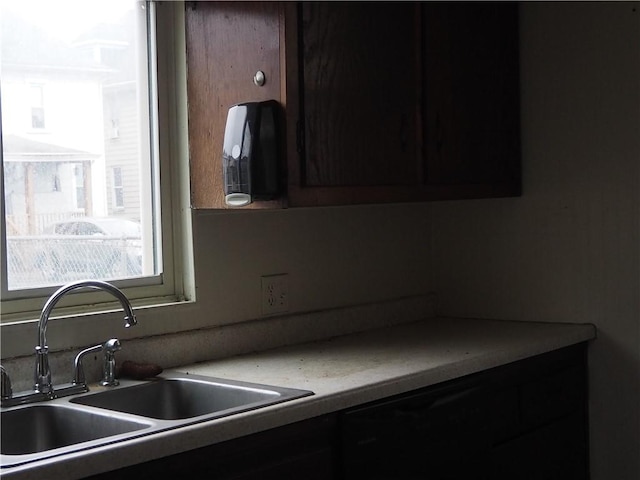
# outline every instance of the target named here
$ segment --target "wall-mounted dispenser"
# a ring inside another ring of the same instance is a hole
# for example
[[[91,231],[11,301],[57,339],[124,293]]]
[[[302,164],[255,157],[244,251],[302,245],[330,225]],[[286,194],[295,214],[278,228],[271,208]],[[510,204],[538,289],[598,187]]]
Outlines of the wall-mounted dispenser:
[[[260,200],[275,199],[280,193],[281,187],[279,168],[279,133],[280,105],[274,100],[262,102],[251,102],[234,105],[229,109],[225,131],[223,147],[223,167],[225,202],[229,206],[239,207],[247,205],[256,199]]]

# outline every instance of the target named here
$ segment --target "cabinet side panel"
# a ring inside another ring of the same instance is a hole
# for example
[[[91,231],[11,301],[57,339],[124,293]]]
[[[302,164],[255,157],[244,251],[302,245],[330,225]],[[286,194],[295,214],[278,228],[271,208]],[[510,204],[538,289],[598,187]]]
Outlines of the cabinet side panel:
[[[192,207],[197,208],[224,208],[224,198],[221,160],[225,125],[229,107],[237,103],[253,101],[280,100],[280,5],[275,2],[190,2],[186,8],[187,78],[189,136]],[[258,69],[265,73],[266,81],[263,86],[254,85],[253,78]]]

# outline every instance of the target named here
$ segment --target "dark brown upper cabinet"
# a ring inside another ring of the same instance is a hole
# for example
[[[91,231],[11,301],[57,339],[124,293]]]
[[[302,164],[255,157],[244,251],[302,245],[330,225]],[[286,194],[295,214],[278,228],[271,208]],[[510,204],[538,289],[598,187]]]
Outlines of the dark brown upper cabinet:
[[[423,96],[422,110],[423,124],[425,185],[441,198],[454,198],[519,195],[520,191],[520,157],[518,8],[516,3],[451,2],[447,3],[424,3],[422,12],[423,28],[422,74]]]
[[[370,186],[411,184],[420,173],[416,162],[404,159],[416,159],[418,152],[417,134],[419,95],[419,66],[416,60],[419,47],[419,32],[416,17],[419,8],[413,3],[382,3],[374,5],[358,2],[317,3],[304,1],[300,8],[300,66],[301,101],[299,121],[303,130],[303,174],[305,186]]]
[[[226,116],[229,106],[243,101],[279,100],[284,112],[283,147],[287,190],[279,201],[252,204],[252,208],[398,202],[519,195],[520,189],[518,15],[516,3],[322,2],[192,2],[186,11],[192,205],[197,208],[223,208],[221,153]],[[256,70],[266,71],[267,83],[259,88],[251,81]]]
[[[295,24],[295,34],[287,39],[288,58],[287,87],[290,117],[287,125],[289,142],[289,203],[296,206],[327,205],[400,201],[416,198],[423,176],[423,167],[419,160],[421,147],[421,32],[420,5],[416,3],[393,2],[385,3],[353,2],[303,2],[287,8],[287,31]]]

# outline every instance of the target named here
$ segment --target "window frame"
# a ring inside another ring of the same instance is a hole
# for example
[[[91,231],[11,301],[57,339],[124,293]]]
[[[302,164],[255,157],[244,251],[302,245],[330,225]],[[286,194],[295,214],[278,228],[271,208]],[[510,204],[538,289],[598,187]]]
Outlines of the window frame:
[[[159,153],[159,168],[161,172],[156,186],[162,189],[163,194],[154,196],[162,216],[162,228],[161,232],[163,273],[156,276],[148,276],[143,279],[128,279],[111,282],[125,293],[135,307],[155,307],[195,301],[191,215],[185,213],[189,204],[189,189],[186,92],[186,60],[184,18],[184,2],[165,2],[151,1],[148,5],[155,9],[155,25],[148,24],[150,40],[155,46],[149,61],[155,75],[157,99],[153,104],[156,134],[152,148]],[[0,329],[4,359],[7,340],[22,338],[35,328],[33,324],[39,316],[45,301],[59,287],[50,287],[8,292],[6,282],[2,280]],[[119,309],[119,304],[110,296],[98,291],[83,291],[69,296],[55,310],[56,317],[62,319],[76,319],[80,317],[89,322],[101,313]],[[0,255],[2,278],[6,280],[6,260],[7,256],[4,200],[0,205],[0,239]],[[65,348],[77,344],[73,330],[75,321],[57,322],[63,338],[56,347]],[[33,346],[30,342],[20,342],[11,348],[10,355],[32,352]],[[4,187],[4,170],[0,168],[0,189]],[[140,334],[148,334],[154,330],[152,326]],[[0,134],[0,150],[3,141]],[[105,340],[97,337],[96,342]]]

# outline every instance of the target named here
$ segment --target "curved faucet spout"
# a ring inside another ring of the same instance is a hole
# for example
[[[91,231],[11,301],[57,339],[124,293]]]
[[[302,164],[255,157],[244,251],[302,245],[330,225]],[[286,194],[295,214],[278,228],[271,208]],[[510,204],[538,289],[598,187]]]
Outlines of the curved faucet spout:
[[[116,287],[106,282],[95,280],[87,280],[68,284],[61,287],[49,297],[44,306],[41,313],[38,325],[38,341],[37,345],[43,348],[46,346],[46,330],[49,317],[53,309],[60,299],[73,290],[82,289],[92,289],[101,290],[110,293],[119,300],[123,309],[125,314],[124,319],[126,328],[138,324],[133,311],[132,307],[126,296]]]
[[[126,296],[116,287],[106,282],[95,280],[86,280],[64,285],[52,294],[43,307],[38,324],[38,335],[37,344],[35,348],[36,354],[35,379],[35,391],[51,395],[53,392],[51,381],[51,373],[48,360],[48,348],[46,338],[46,333],[48,321],[52,311],[60,299],[70,292],[79,289],[92,289],[101,290],[109,293],[119,300],[125,315],[124,318],[124,324],[125,328],[136,325],[137,321],[131,305]]]

